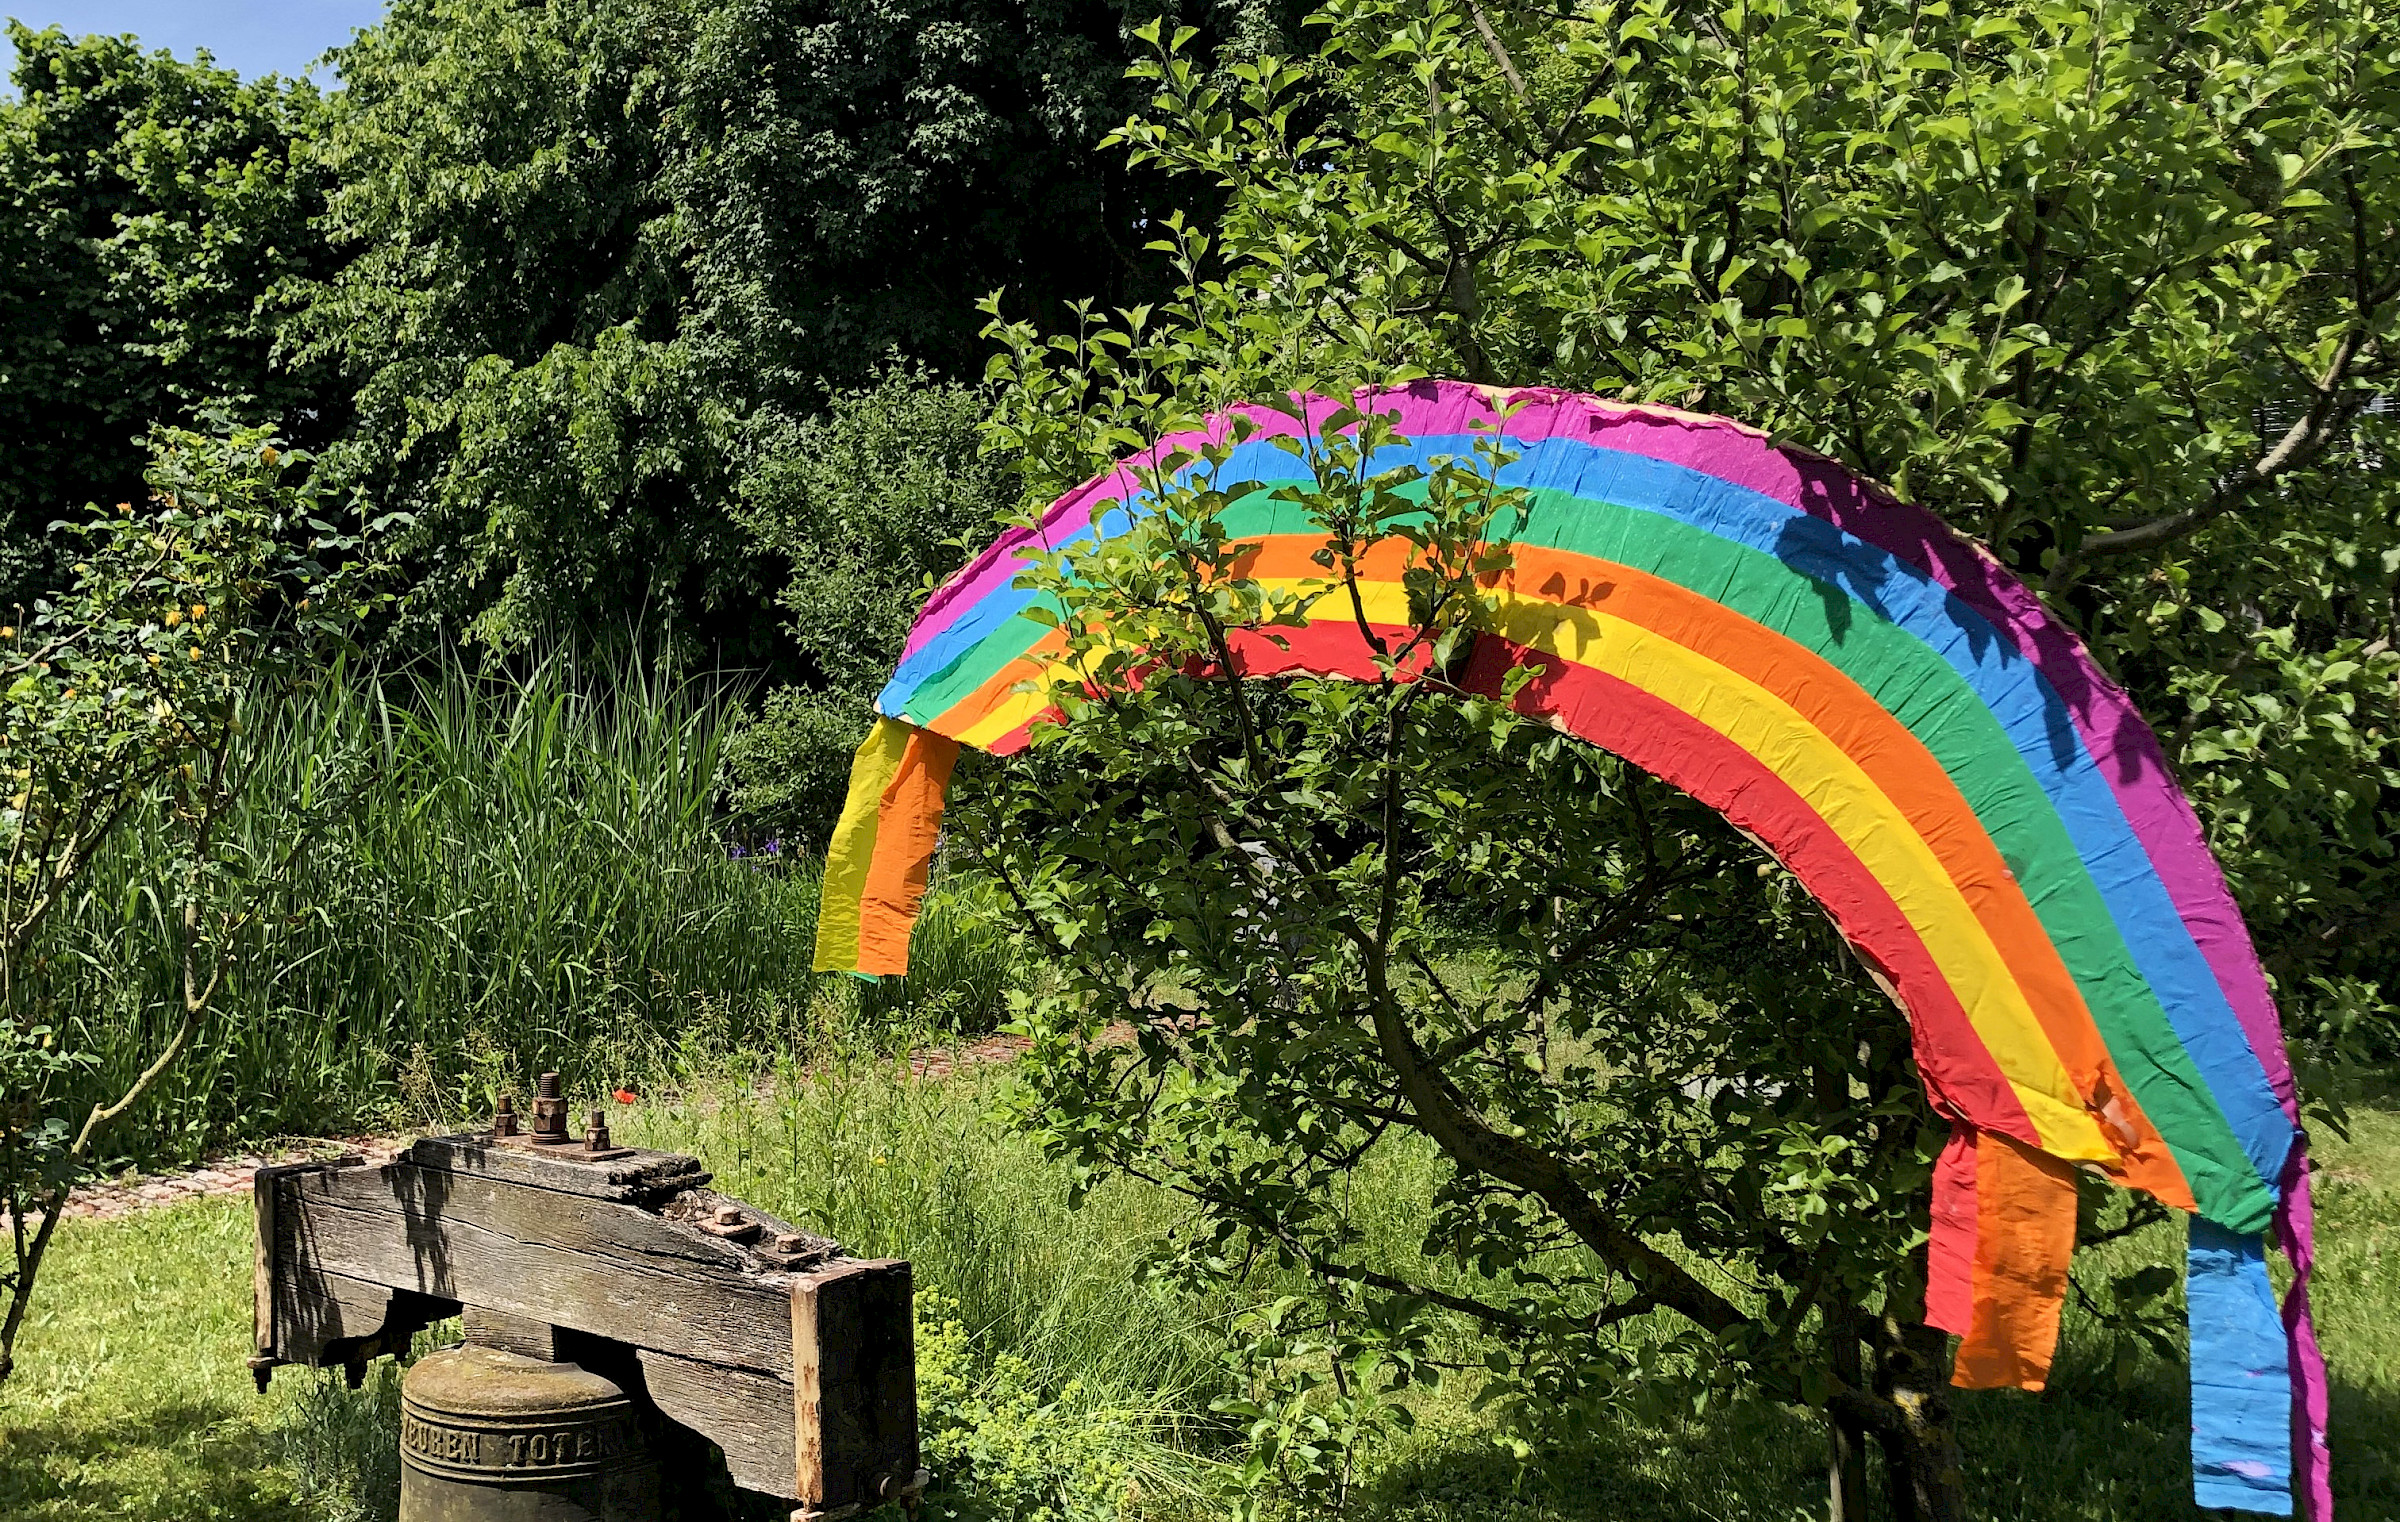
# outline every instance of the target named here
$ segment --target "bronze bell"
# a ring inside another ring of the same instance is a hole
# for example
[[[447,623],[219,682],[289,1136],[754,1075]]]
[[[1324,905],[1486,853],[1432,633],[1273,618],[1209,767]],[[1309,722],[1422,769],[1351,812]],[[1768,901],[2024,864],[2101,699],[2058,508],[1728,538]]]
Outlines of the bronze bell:
[[[634,1404],[616,1384],[570,1363],[553,1363],[471,1344],[422,1358],[402,1381],[400,1522],[657,1522],[661,1504],[658,1470],[641,1430]]]

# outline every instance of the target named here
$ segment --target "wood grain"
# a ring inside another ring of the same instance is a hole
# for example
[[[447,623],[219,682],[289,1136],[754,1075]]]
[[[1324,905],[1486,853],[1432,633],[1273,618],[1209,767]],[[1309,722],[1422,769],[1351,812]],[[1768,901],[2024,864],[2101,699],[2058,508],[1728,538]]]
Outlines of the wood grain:
[[[733,1481],[744,1489],[795,1499],[793,1387],[786,1381],[645,1349],[638,1356],[649,1397],[667,1417],[709,1437],[723,1451]]]
[[[356,1379],[367,1356],[406,1349],[408,1335],[438,1315],[467,1309],[470,1339],[549,1345],[548,1356],[605,1367],[641,1386],[663,1415],[718,1445],[736,1484],[831,1516],[868,1506],[913,1476],[918,1456],[910,1276],[906,1262],[847,1260],[833,1241],[793,1231],[784,1223],[700,1187],[708,1175],[693,1158],[653,1153],[589,1164],[483,1146],[480,1138],[435,1138],[386,1166],[307,1167],[264,1174],[258,1186],[254,1297],[260,1347],[291,1361],[344,1364]]]
[[[740,1247],[633,1206],[398,1164],[289,1179],[277,1228],[283,1252],[335,1272],[715,1363],[789,1377],[788,1277],[760,1272]]]
[[[878,1503],[884,1483],[906,1484],[919,1462],[913,1351],[913,1296],[910,1264],[899,1260],[850,1261],[801,1278],[792,1287],[794,1386],[794,1484],[801,1501],[827,1509]]]
[[[420,1168],[476,1175],[553,1191],[636,1204],[651,1204],[680,1192],[706,1185],[712,1176],[696,1157],[630,1148],[624,1156],[589,1162],[581,1161],[573,1145],[546,1155],[490,1142],[486,1136],[471,1134],[420,1139],[412,1145],[401,1161]]]

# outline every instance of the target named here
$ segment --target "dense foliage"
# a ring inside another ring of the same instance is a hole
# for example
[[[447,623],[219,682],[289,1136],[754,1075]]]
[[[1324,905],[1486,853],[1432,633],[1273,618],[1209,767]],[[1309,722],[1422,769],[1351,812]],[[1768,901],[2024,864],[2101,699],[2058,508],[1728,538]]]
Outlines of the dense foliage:
[[[269,78],[245,83],[224,70],[143,52],[126,39],[37,32],[11,21],[12,98],[0,98],[0,435],[11,441],[0,461],[0,598],[12,606],[56,585],[60,570],[47,525],[85,504],[139,499],[152,425],[192,425],[210,405],[233,406],[252,421],[279,422],[304,444],[328,437],[339,409],[316,372],[272,364],[283,281],[324,273],[321,177],[293,155],[317,108],[313,89]]]
[[[769,693],[758,720],[735,739],[728,755],[729,804],[748,832],[793,835],[821,846],[840,806],[853,751],[873,719],[872,700],[898,660],[909,624],[935,569],[947,570],[967,557],[1015,500],[1015,482],[1004,461],[980,452],[978,435],[987,400],[980,391],[894,367],[869,387],[838,393],[827,415],[800,423],[745,481],[736,516],[762,549],[788,562],[791,574],[777,597],[803,664],[803,682]]]
[[[1233,398],[1428,372],[1599,390],[1736,415],[1892,483],[2038,583],[2160,722],[2259,934],[2296,1030],[2333,1035],[2387,1018],[2400,950],[2383,877],[2400,806],[2394,626],[2400,495],[2380,449],[2400,301],[2400,29],[2379,9],[2342,0],[2263,12],[2104,2],[1920,6],[1769,0],[1703,13],[1657,0],[1587,8],[1333,3],[1318,53],[1211,72],[1162,27],[1153,107],[1121,133],[1138,158],[1194,175],[1228,198],[1221,222],[1166,230],[1185,283],[1173,301],[1049,330],[1001,323],[993,438],[1047,491]],[[1094,1175],[1132,1171],[1188,1193],[1202,1221],[1174,1269],[1202,1283],[1265,1254],[1311,1268],[1320,1293],[1258,1336],[1259,1357],[1306,1385],[1310,1351],[1335,1354],[1336,1390],[1251,1403],[1262,1454],[1337,1486],[1349,1435],[1437,1349],[1425,1315],[1484,1328],[1494,1396],[1538,1423],[1591,1421],[1607,1405],[1754,1387],[1827,1407],[1841,1452],[1880,1438],[1901,1516],[1957,1516],[1960,1504],[1910,1246],[1924,1226],[1924,1120],[1889,1017],[1747,847],[1604,761],[1419,685],[1301,683],[1271,698],[1191,674],[1222,626],[1271,626],[1284,612],[1227,557],[1208,492],[1192,492],[1120,551],[1051,571],[1088,681],[1025,770],[993,774],[969,829],[1075,980],[1033,1001],[1037,1128]],[[1436,1140],[1448,1166],[1417,1264],[1358,1258],[1342,1183],[1354,1159],[1411,1130]],[[1461,576],[1479,532],[1463,506],[1428,529],[1413,637],[1436,653],[1477,615]],[[1338,461],[1304,505],[1335,537],[1368,535],[1383,484],[1346,479]],[[1131,1017],[1145,1038],[1130,1074],[1084,1045],[1101,1020]],[[1438,905],[1452,896],[1476,927],[1471,950],[1445,966]],[[1100,623],[1165,658],[1145,675],[1088,632]],[[1682,1328],[1669,1345],[1615,1332],[1635,1317]]]
[[[1923,1293],[1905,1248],[1938,1138],[1914,1082],[1905,1020],[1851,964],[1797,885],[1698,804],[1504,704],[1452,685],[1473,635],[1496,615],[1478,575],[1506,564],[1508,503],[1486,458],[1370,476],[1359,465],[1385,421],[1343,439],[1337,412],[1313,450],[1314,487],[1284,492],[1328,539],[1322,584],[1294,594],[1248,580],[1214,486],[1173,487],[1135,533],[1059,556],[1033,574],[1057,596],[1075,684],[1023,763],[988,769],[960,824],[1065,974],[1025,1006],[1036,1043],[1026,1117],[1089,1180],[1125,1172],[1189,1197],[1200,1219],[1160,1267],[1203,1299],[1225,1295],[1263,1260],[1296,1270],[1318,1289],[1312,1309],[1279,1308],[1250,1328],[1258,1390],[1229,1405],[1259,1446],[1252,1472],[1339,1500],[1354,1446],[1406,1412],[1391,1393],[1446,1368],[1476,1367],[1529,1434],[1591,1429],[1627,1405],[1647,1416],[1706,1409],[1748,1385],[1793,1402],[1834,1403],[1931,1497],[1954,1464],[1935,1370],[1943,1340],[1876,1317]],[[1358,607],[1356,549],[1389,533],[1409,541],[1409,628],[1365,633],[1379,677],[1253,686],[1229,675],[1224,631],[1296,624],[1307,606]],[[1442,1152],[1415,1252],[1371,1251],[1348,1181],[1425,1140]],[[1130,1019],[1140,1055],[1129,1070],[1099,1032]],[[1862,1378],[1857,1342],[1870,1335],[1884,1355],[1879,1390]]]
[[[133,40],[16,31],[18,99],[0,106],[0,181],[10,213],[0,276],[0,420],[55,447],[14,451],[0,480],[0,574],[31,589],[45,584],[44,526],[64,508],[138,495],[144,428],[222,403],[320,450],[324,487],[407,515],[410,581],[395,646],[419,654],[464,640],[509,648],[546,635],[582,647],[673,643],[687,656],[819,687],[823,649],[876,642],[869,630],[822,624],[796,648],[773,613],[807,510],[783,499],[826,468],[810,454],[835,398],[902,368],[928,387],[980,365],[976,297],[1001,286],[1038,305],[1086,295],[1138,301],[1163,284],[1145,229],[1166,205],[1165,177],[1099,145],[1141,93],[1125,76],[1137,14],[1110,0],[1025,7],[956,0],[903,13],[843,0],[765,0],[729,7],[670,0],[405,0],[331,59],[340,85],[330,93],[143,52]],[[1290,7],[1259,1],[1201,12],[1205,46],[1256,49]],[[944,554],[892,524],[901,585],[946,567]],[[991,472],[976,467],[942,495],[973,501]]]
[[[2330,1036],[2370,1018],[2400,985],[2400,922],[2377,887],[2400,829],[2400,490],[2388,461],[2400,274],[2400,24],[2376,5],[2336,0],[2257,13],[2171,4],[1977,4],[1938,9],[1769,0],[1702,17],[1657,0],[1561,15],[1465,0],[1427,10],[1368,3],[1329,6],[1322,52],[1214,73],[1172,46],[1147,66],[1160,92],[1122,135],[1137,156],[1199,177],[1230,199],[1220,227],[1178,229],[1193,281],[1182,301],[1053,362],[1002,361],[1004,443],[1055,465],[1042,486],[1076,477],[1148,399],[1192,405],[1290,382],[1430,372],[1576,387],[1728,413],[1825,453],[1933,508],[2042,587],[2160,727],[2262,941],[2295,1028]],[[1038,324],[1011,333],[1022,357]]]
[[[344,791],[350,770],[337,759],[294,780],[283,832],[251,837],[225,827],[260,761],[260,722],[280,694],[306,679],[361,612],[362,536],[329,522],[303,475],[307,461],[259,429],[213,436],[161,429],[144,504],[123,503],[69,529],[77,558],[59,597],[38,602],[28,625],[0,629],[0,774],[10,785],[0,812],[0,1211],[11,1227],[0,1332],[0,1381],[4,1381],[45,1249],[70,1192],[110,1128],[127,1116],[198,1037],[229,975],[240,930],[258,919],[310,840],[312,820]],[[54,933],[89,887],[94,863],[143,812],[153,816],[161,850],[134,894],[158,924],[157,953],[170,970],[161,1019],[135,1067],[94,1099],[79,1078],[95,1057],[72,972],[75,949]]]
[[[1132,102],[1124,10],[1096,0],[1028,7],[955,0],[902,13],[849,0],[758,0],[726,7],[667,0],[584,0],[531,8],[495,0],[406,0],[336,59],[343,79],[312,157],[334,181],[324,226],[346,262],[309,293],[299,352],[337,365],[357,386],[358,425],[331,458],[344,478],[417,515],[418,614],[504,645],[545,631],[603,640],[645,623],[733,664],[781,662],[768,614],[776,569],[735,513],[809,472],[807,421],[897,353],[958,373],[975,362],[973,298],[1001,284],[1036,302],[1103,293],[1136,300],[1157,281],[1141,227],[1157,208],[1159,181],[1097,145]],[[911,581],[939,560],[902,567]]]
[[[310,445],[313,462],[171,432],[168,492],[202,464],[401,525],[407,578],[380,653],[442,660],[437,677],[331,680],[253,727],[246,785],[203,789],[231,831],[194,855],[186,786],[152,766],[89,890],[41,926],[48,1005],[11,1003],[7,1095],[150,1096],[125,1147],[180,1152],[228,1131],[451,1107],[534,1059],[585,1060],[699,1014],[737,1042],[791,1040],[823,991],[799,965],[809,892],[774,837],[815,840],[915,599],[1011,501],[1043,500],[1196,411],[1235,399],[1429,373],[1597,390],[1734,415],[1891,482],[2038,584],[2161,726],[2311,1055],[2400,1055],[2400,913],[2385,883],[2400,822],[2400,490],[2389,461],[2400,228],[2400,26],[2378,0],[2216,7],[2177,0],[1334,1],[1307,23],[1273,0],[1181,8],[1125,1],[399,0],[338,57],[331,94],[20,27],[15,100],[0,103],[0,414],[18,441],[0,475],[0,577],[73,621],[77,504],[143,503],[144,436],[222,405]],[[1117,665],[1021,765],[970,779],[955,843],[1006,882],[1058,968],[1029,995],[1035,1128],[1088,1179],[1137,1171],[1183,1193],[1198,1216],[1160,1268],[1208,1296],[1272,1258],[1289,1289],[1243,1332],[1253,1469],[1335,1500],[1400,1384],[1472,1367],[1528,1434],[1751,1389],[1830,1409],[1845,1443],[1883,1435],[1904,1506],[1950,1507],[1935,1354],[1912,1315],[1927,1130],[1900,1022],[1777,868],[1699,809],[1610,760],[1419,683],[1241,690],[1195,669],[1137,684]],[[1197,497],[1060,588],[1175,654],[1280,611],[1244,590]],[[321,837],[278,916],[218,918],[234,1019],[189,1067],[142,1075],[195,1028],[176,915],[195,867]],[[1473,623],[1490,488],[1466,461],[1442,482],[1420,636],[1436,647]],[[768,674],[762,717],[732,733],[722,703],[583,656],[651,643]],[[941,916],[919,941],[928,983],[985,1001],[1007,964]],[[74,1172],[55,1115],[18,1106],[4,1134],[43,1200]],[[29,747],[101,692],[52,660],[6,739]],[[1424,1182],[1407,1236],[1351,1212],[1351,1183],[1373,1168]],[[1394,490],[1334,469],[1310,506],[1353,530]],[[512,683],[450,664],[462,646],[525,654],[548,640],[568,658]],[[1077,1039],[1128,1013],[1142,1033],[1130,1065]],[[2094,1303],[2129,1317],[2152,1289],[2085,1273]],[[150,503],[93,531],[120,548],[178,509]],[[264,586],[191,600],[281,616]],[[337,775],[369,784],[298,826]],[[344,1090],[340,1115],[280,1074]]]

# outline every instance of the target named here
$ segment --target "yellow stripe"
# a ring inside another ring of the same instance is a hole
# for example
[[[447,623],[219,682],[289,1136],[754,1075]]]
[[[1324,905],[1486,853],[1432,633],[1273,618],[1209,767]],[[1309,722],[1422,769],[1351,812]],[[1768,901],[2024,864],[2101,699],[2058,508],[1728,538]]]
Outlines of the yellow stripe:
[[[1501,635],[1610,674],[1683,710],[1756,758],[1814,808],[1886,890],[1919,936],[2053,1156],[2112,1163],[2118,1156],[2082,1105],[2074,1084],[1997,946],[1941,863],[1901,810],[1854,761],[1800,713],[1748,679],[1670,639],[1602,612],[1501,594]],[[1405,595],[1395,587],[1390,604],[1405,618]],[[1370,598],[1370,618],[1384,614]]]
[[[993,705],[980,720],[956,736],[963,745],[987,751],[991,745],[1054,706],[1049,694],[1050,685],[1060,674],[1058,662],[1044,668],[1037,682],[1037,690],[1029,693],[1011,693]]]
[[[1942,864],[1899,808],[1859,766],[1803,715],[1745,677],[1665,637],[1605,613],[1508,593],[1494,593],[1502,637],[1607,673],[1678,707],[1757,758],[1813,807],[1883,886],[1919,936],[2041,1136],[2045,1151],[2070,1160],[2116,1162],[2119,1155],[2101,1134],[2002,954]],[[1046,690],[1011,694],[957,738],[983,749],[1050,707]],[[1365,617],[1372,623],[1405,626],[1409,621],[1405,587],[1385,581],[1360,585]],[[1265,577],[1261,587],[1306,593],[1302,581]]]
[[[914,726],[880,716],[855,754],[845,804],[830,841],[821,887],[814,970],[821,972],[858,972],[862,905],[878,832],[882,795],[898,772]]]

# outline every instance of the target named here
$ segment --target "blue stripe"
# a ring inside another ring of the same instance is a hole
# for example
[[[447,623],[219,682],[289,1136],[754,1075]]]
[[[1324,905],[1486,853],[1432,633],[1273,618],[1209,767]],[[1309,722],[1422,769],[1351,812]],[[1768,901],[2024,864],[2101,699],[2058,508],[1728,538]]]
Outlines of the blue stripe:
[[[2055,689],[2000,631],[1920,568],[1771,497],[1687,467],[1579,441],[1551,439],[1531,442],[1499,474],[1501,485],[1551,490],[1670,518],[1774,557],[1820,588],[1833,589],[1932,648],[1970,686],[2003,729],[2059,817],[2137,967],[2269,1195],[2276,1189],[2292,1131],[2224,995]],[[1035,594],[1012,586],[992,593],[901,665],[876,704],[886,714],[905,714],[907,700],[1029,604]],[[1467,459],[1486,435],[1421,436],[1379,452],[1364,468],[1378,472],[1443,457]],[[1288,451],[1264,440],[1235,447],[1217,480],[1294,480],[1296,463]],[[1103,538],[1121,533],[1155,498],[1144,490],[1102,517]],[[1059,549],[1093,537],[1088,523],[1057,543]],[[1304,511],[1293,505],[1291,532],[1303,528]],[[1639,566],[1636,546],[1620,559]]]
[[[2187,1251],[2187,1293],[2192,1391],[2192,1452],[2195,1498],[2199,1506],[2292,1515],[2292,1388],[2286,1339],[2278,1316],[2261,1241],[2257,1235],[2235,1233],[2195,1216]]]

